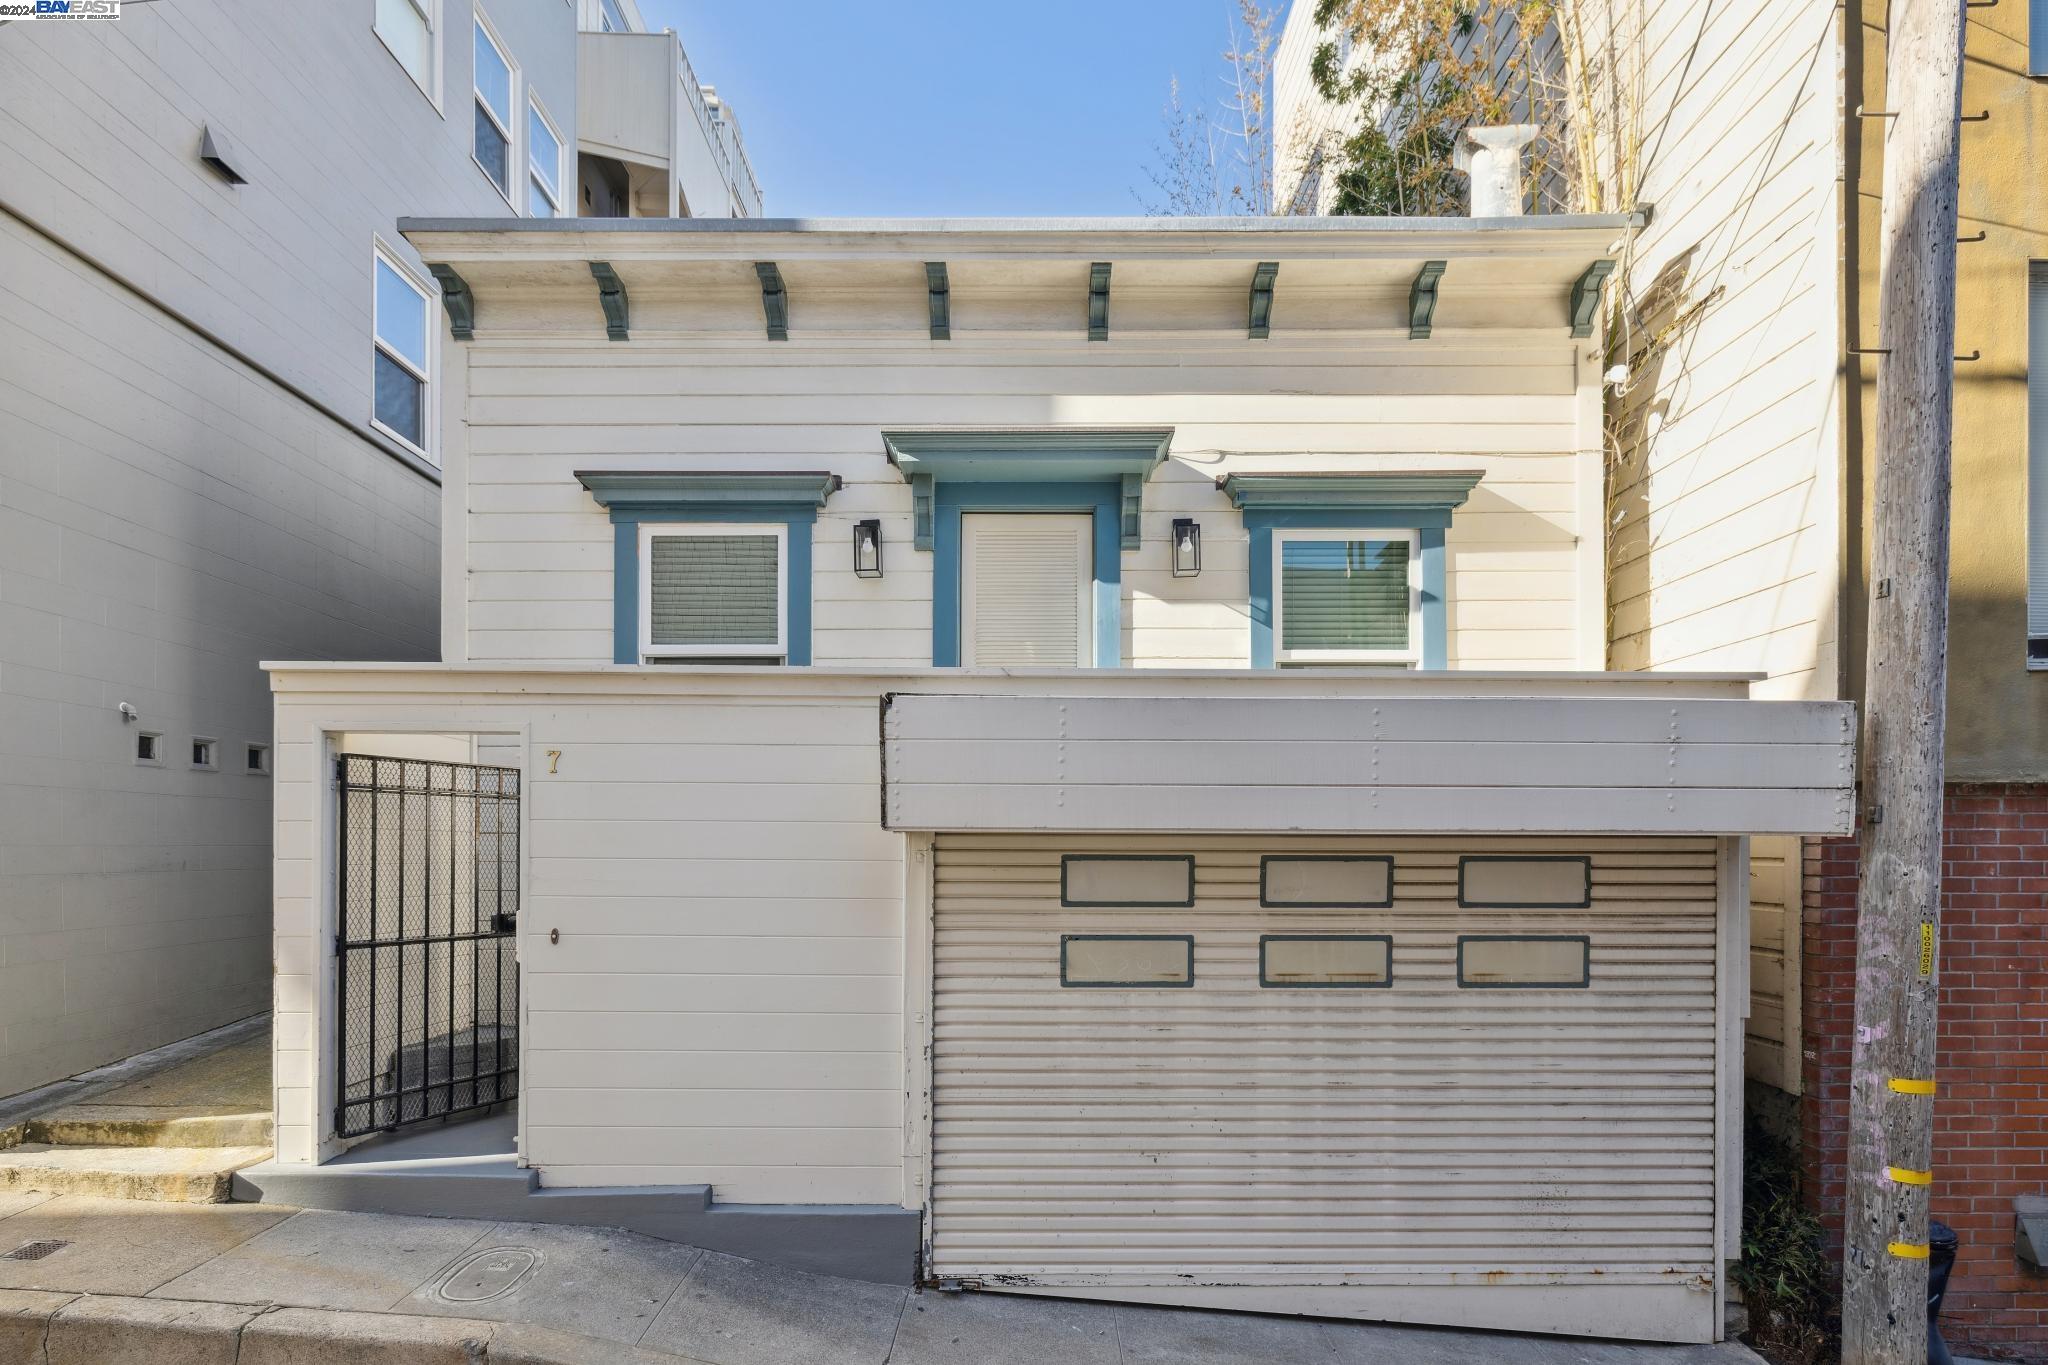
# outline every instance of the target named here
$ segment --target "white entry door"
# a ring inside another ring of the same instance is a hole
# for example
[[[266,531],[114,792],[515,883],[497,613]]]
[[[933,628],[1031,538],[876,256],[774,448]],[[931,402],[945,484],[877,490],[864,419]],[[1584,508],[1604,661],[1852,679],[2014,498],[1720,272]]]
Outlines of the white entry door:
[[[1087,667],[1093,665],[1093,519],[1089,514],[968,514],[962,517],[961,663],[965,666]]]

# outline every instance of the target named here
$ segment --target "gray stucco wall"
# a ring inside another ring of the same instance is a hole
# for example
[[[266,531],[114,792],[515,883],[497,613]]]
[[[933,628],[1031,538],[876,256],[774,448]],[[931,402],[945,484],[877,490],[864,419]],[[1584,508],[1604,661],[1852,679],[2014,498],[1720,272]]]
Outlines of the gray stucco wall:
[[[439,486],[371,433],[371,261],[376,240],[410,258],[394,220],[410,213],[504,214],[507,205],[471,160],[469,0],[443,0],[441,108],[425,97],[372,32],[370,0],[275,9],[221,0],[130,7],[117,23],[12,23],[0,41],[0,1095],[264,1009],[269,977],[270,779],[243,771],[247,745],[270,741],[271,713],[261,658],[424,659],[437,652]],[[576,16],[568,0],[488,0],[489,18],[573,148]],[[250,183],[231,187],[196,159],[207,123],[230,137]],[[133,761],[138,728],[164,735],[160,768]],[[190,767],[193,736],[219,740],[220,771]],[[279,376],[279,384],[206,338],[206,331]]]

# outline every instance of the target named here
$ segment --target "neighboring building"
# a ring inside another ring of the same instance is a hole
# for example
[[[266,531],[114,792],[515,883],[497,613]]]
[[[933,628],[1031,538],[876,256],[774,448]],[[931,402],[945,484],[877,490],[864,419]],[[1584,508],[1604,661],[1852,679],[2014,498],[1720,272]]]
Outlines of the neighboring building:
[[[262,10],[218,0],[129,5],[115,22],[8,21],[0,38],[0,388],[0,1045],[1,1095],[260,1011],[267,1002],[273,749],[262,657],[429,659],[436,656],[442,411],[450,382],[437,285],[395,225],[399,214],[426,210],[486,216],[577,213],[578,11],[563,0],[374,0]],[[586,18],[638,26],[629,0],[602,0]]]
[[[247,1195],[317,1206],[488,1209],[493,1216],[614,1224],[844,1274],[1062,1295],[1691,1341],[1717,1339],[1738,1210],[1748,835],[1846,831],[1853,722],[1845,704],[1748,700],[1743,675],[1605,675],[1600,358],[1585,282],[1634,229],[1612,216],[1458,221],[1183,220],[532,224],[411,220],[406,238],[474,296],[474,337],[451,344],[442,664],[273,664],[278,719],[277,1160],[241,1174]],[[380,734],[490,742],[486,767],[344,757]],[[443,1125],[517,1095],[517,1121]],[[619,277],[602,315],[593,259]]]
[[[1347,66],[1352,58],[1347,34],[1326,35],[1314,24],[1314,0],[1290,4],[1275,51],[1272,71],[1273,131],[1273,201],[1277,212],[1310,215],[1329,214],[1337,195],[1335,164],[1340,144],[1354,129],[1356,113],[1323,97],[1311,77],[1311,66],[1316,50],[1326,38],[1337,45],[1340,64]]]
[[[1622,306],[1606,363],[1629,367],[1607,400],[1615,445],[1608,485],[1610,665],[1618,669],[1760,669],[1759,695],[1854,700],[1862,689],[1877,362],[1878,216],[1883,191],[1885,6],[1874,2],[1716,5],[1692,0],[1640,9],[1640,206],[1655,209],[1621,264]],[[1963,101],[1947,774],[1949,779],[1934,1214],[1958,1230],[1963,1247],[1942,1318],[1950,1340],[1979,1353],[2048,1360],[2048,1281],[2015,1247],[2015,1200],[2048,1196],[2039,1002],[2048,991],[2048,564],[2048,204],[2032,151],[2048,131],[2048,37],[2040,4],[1971,7]],[[1759,1109],[1783,1119],[1798,1105],[1813,1198],[1838,1252],[1854,985],[1855,844],[1851,838],[1756,843],[1748,1067]],[[1276,92],[1301,81],[1276,70]]]

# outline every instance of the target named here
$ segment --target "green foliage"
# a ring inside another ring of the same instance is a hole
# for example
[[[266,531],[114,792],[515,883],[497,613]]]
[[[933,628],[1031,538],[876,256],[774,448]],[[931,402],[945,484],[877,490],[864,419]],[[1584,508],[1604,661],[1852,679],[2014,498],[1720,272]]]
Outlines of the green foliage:
[[[1454,215],[1463,212],[1464,188],[1451,166],[1454,136],[1438,127],[1413,128],[1396,144],[1377,126],[1368,126],[1340,145],[1333,213],[1340,215],[1385,216],[1409,214]]]
[[[1802,1194],[1802,1175],[1795,1147],[1753,1120],[1745,1131],[1742,1257],[1731,1272],[1750,1312],[1752,1344],[1777,1365],[1809,1365],[1832,1358],[1835,1284],[1833,1268],[1825,1256],[1821,1222],[1806,1206]]]

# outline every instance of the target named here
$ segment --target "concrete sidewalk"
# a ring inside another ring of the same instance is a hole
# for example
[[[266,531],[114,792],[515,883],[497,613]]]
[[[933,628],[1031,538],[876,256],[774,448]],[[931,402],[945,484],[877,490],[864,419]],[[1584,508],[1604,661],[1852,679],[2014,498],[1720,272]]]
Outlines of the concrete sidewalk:
[[[183,1205],[11,1192],[0,1196],[0,1365],[184,1361],[247,1365],[474,1362],[636,1365],[679,1360],[728,1365],[1406,1365],[1500,1361],[1523,1365],[1751,1365],[1759,1359],[1741,1346],[1665,1347],[1163,1309],[1001,1295],[945,1294],[815,1276],[623,1232],[575,1227],[285,1209],[254,1204]]]

